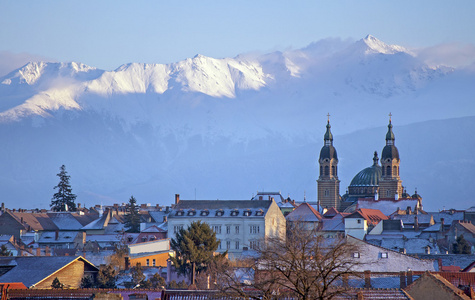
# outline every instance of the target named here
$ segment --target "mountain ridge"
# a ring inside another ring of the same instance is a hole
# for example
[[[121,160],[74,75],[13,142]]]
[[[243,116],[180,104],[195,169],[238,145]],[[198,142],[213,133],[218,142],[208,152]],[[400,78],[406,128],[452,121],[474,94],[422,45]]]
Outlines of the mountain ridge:
[[[425,149],[421,141],[434,147],[439,137],[427,128],[417,134],[407,130],[400,138],[397,128],[411,128],[421,122],[440,120],[455,130],[457,120],[468,117],[471,121],[463,121],[469,127],[475,114],[475,106],[473,102],[475,73],[454,68],[430,67],[403,47],[385,44],[370,35],[356,42],[329,39],[310,44],[306,48],[263,54],[245,54],[230,58],[216,59],[200,55],[170,64],[128,63],[110,72],[78,63],[31,63],[0,78],[0,132],[6,144],[0,151],[1,180],[0,186],[5,192],[8,203],[23,203],[44,208],[49,202],[58,167],[65,163],[78,187],[79,202],[125,202],[132,193],[141,201],[167,204],[172,194],[181,193],[188,199],[195,188],[206,198],[241,198],[257,190],[287,190],[296,200],[307,191],[309,201],[314,198],[317,156],[321,146],[327,112],[331,114],[332,134],[348,141],[344,148],[337,147],[342,160],[342,182],[347,181],[371,159],[373,151],[365,148],[369,142],[381,149],[382,136],[373,132],[385,127],[388,113],[392,111],[395,132],[401,155],[410,151],[412,156],[428,155],[437,165],[424,158],[422,166],[414,159],[406,169],[410,188],[415,184],[423,196],[427,194],[435,210],[444,200],[437,195],[447,197],[439,175],[440,167],[467,161],[462,171],[450,168],[449,176],[460,179],[461,184],[469,186],[470,182],[458,174],[469,174],[472,159],[465,150],[452,157],[438,157],[437,153],[448,153],[452,145],[441,144],[438,149],[411,152],[411,143],[418,141],[417,148]],[[459,141],[461,147],[470,148],[474,139]],[[427,170],[424,180],[413,176],[421,169]],[[467,197],[465,191],[454,192],[457,198]],[[447,140],[451,136],[439,126]],[[437,183],[437,188],[430,187],[430,180]]]

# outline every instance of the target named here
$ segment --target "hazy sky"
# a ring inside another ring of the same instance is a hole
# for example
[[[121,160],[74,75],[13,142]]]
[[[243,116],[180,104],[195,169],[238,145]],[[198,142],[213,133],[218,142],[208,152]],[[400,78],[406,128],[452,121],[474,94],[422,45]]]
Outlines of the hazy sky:
[[[82,0],[78,1],[12,1],[0,0],[0,75],[9,68],[16,67],[30,57],[34,60],[76,61],[100,68],[111,70],[125,63],[133,62],[156,63],[171,63],[199,54],[218,58],[235,56],[241,53],[258,51],[263,52],[293,48],[300,48],[326,37],[360,39],[370,34],[389,44],[396,44],[411,48],[418,48],[444,44],[454,48],[470,46],[466,55],[471,55],[471,46],[475,44],[475,0],[450,1],[426,0],[370,1],[277,1],[221,1],[178,1],[137,0],[131,1]]]

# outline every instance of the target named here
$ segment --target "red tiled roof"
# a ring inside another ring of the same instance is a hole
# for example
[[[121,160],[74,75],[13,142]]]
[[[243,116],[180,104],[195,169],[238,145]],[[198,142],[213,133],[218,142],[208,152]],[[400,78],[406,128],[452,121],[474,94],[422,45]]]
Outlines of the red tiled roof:
[[[386,220],[390,218],[389,217],[385,215],[379,210],[373,209],[368,209],[362,208],[357,210],[353,213],[345,217],[348,218],[357,217],[358,215],[365,219],[368,223],[372,225],[376,225],[378,223],[382,220]]]

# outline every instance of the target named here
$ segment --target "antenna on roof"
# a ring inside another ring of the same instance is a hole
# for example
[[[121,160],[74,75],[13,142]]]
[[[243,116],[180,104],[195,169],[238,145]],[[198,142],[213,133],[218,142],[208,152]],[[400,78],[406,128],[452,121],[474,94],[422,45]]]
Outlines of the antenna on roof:
[[[304,202],[306,202],[306,193],[304,189]]]

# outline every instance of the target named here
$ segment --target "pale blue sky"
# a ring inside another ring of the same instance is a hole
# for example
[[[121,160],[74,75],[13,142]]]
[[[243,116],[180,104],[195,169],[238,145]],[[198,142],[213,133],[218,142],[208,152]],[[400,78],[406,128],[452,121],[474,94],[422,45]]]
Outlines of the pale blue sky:
[[[160,1],[156,0],[114,1],[97,0],[65,1],[10,1],[0,0],[0,56],[11,65],[20,56],[63,61],[76,61],[100,68],[111,70],[125,63],[133,62],[156,63],[171,63],[199,54],[218,58],[235,56],[241,53],[258,51],[263,52],[293,48],[300,48],[326,37],[334,37],[360,39],[370,34],[389,44],[396,44],[412,48],[418,48],[450,43],[475,44],[475,0],[453,1],[425,1],[420,0],[376,1],[221,1]]]

